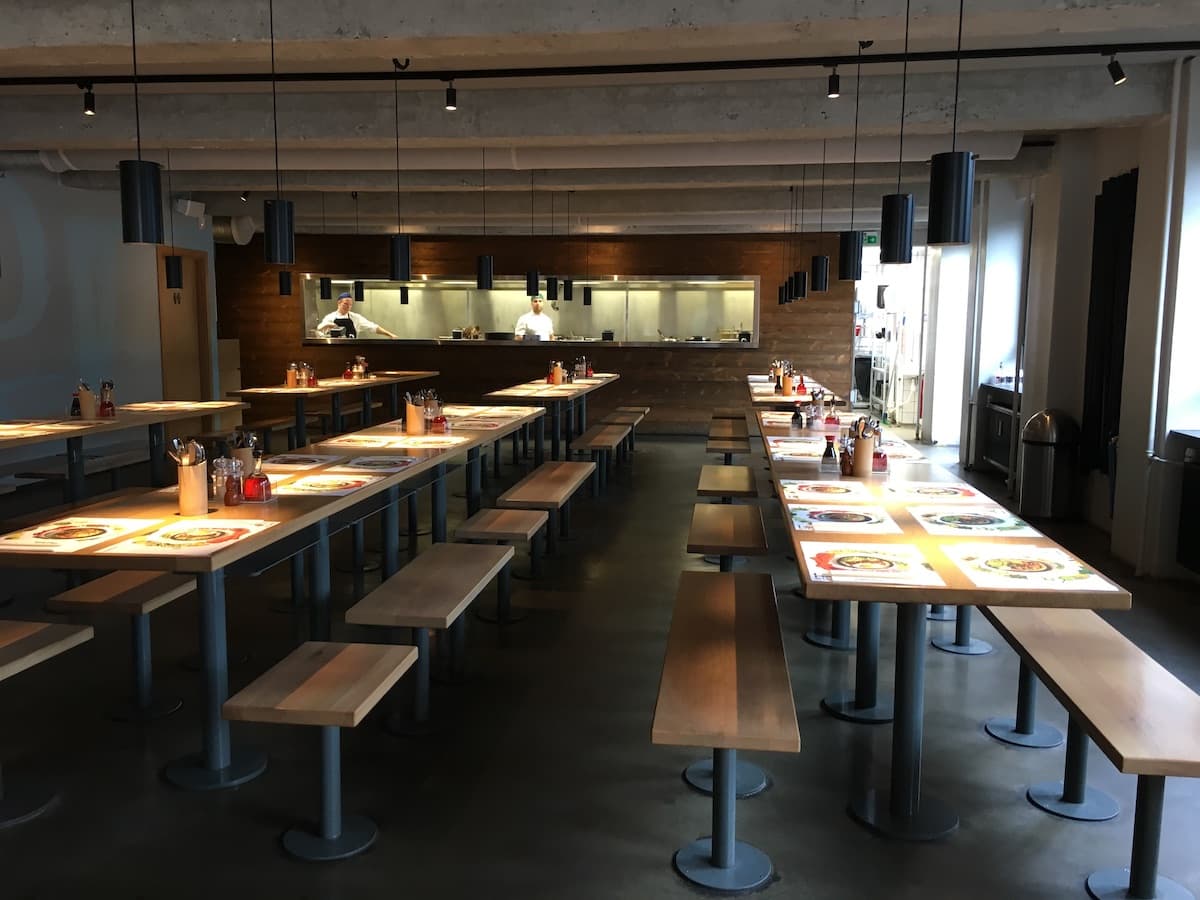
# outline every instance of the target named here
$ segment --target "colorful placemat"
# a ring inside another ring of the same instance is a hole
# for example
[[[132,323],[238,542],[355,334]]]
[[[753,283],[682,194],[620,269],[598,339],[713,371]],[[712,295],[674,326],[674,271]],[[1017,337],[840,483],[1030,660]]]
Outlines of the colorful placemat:
[[[344,496],[359,490],[377,481],[381,480],[381,476],[369,474],[326,474],[322,473],[304,476],[275,487],[274,492],[280,496],[314,495],[329,496]]]
[[[1035,545],[972,543],[941,545],[942,552],[979,588],[1007,589],[1103,591],[1115,591],[1120,589],[1101,578],[1092,568],[1058,548]]]
[[[903,544],[859,544],[816,542],[801,542],[801,551],[804,555],[811,578],[815,581],[838,583],[881,584],[904,586],[944,586],[944,582],[929,564],[916,546]]]
[[[367,472],[390,473],[401,471],[420,461],[418,457],[406,456],[381,456],[362,456],[356,457],[332,467],[327,471],[334,472]]]
[[[816,481],[780,479],[779,483],[781,487],[785,501],[849,503],[870,502],[876,499],[864,483],[855,481]]]
[[[338,455],[279,454],[263,458],[262,463],[264,470],[273,469],[277,470],[302,471],[337,462],[345,457]]]
[[[909,506],[906,511],[932,535],[941,536],[954,536],[973,535],[997,537],[1038,537],[1040,533],[1014,514],[997,505],[972,505],[953,504],[946,506]]]
[[[151,526],[161,520],[93,517],[68,517],[0,536],[0,551],[29,551],[59,553],[70,553],[116,539]]]
[[[163,525],[148,533],[131,538],[101,549],[98,553],[120,555],[139,555],[143,554],[200,556],[209,555],[224,547],[242,540],[274,526],[274,522],[262,520],[229,520],[196,518],[184,519]]]
[[[883,494],[886,500],[910,503],[990,503],[991,499],[968,484],[956,482],[933,482],[890,480],[882,485]]]
[[[788,504],[787,508],[793,529],[797,531],[867,534],[897,534],[903,531],[883,507],[859,506],[845,506],[834,504]]]

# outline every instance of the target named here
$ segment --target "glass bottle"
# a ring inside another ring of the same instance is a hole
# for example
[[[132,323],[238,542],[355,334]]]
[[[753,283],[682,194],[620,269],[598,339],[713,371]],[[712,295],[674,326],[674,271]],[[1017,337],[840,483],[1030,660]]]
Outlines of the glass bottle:
[[[104,380],[102,383],[98,415],[102,418],[110,418],[115,417],[114,384],[113,380]]]
[[[347,380],[353,379],[355,377],[355,373],[351,363],[347,362],[345,366],[343,374],[343,378]]]
[[[285,374],[285,383],[286,387],[297,387],[299,383],[299,372],[296,362],[291,362],[287,367]]]
[[[272,496],[271,485],[268,476],[262,472],[262,453],[256,450],[254,472],[244,479],[242,489],[243,498],[248,501],[263,502],[270,500]]]

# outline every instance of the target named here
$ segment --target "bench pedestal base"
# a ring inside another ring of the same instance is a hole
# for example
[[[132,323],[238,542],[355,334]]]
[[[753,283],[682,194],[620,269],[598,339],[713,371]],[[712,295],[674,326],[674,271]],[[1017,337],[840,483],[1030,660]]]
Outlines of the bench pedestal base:
[[[911,841],[932,841],[942,838],[956,830],[959,824],[959,818],[952,808],[933,797],[923,796],[915,813],[905,816],[894,813],[891,809],[891,799],[888,792],[869,788],[864,794],[851,800],[848,807],[849,814],[871,831],[882,836],[898,840]]]
[[[338,838],[328,839],[316,833],[296,828],[290,829],[282,835],[282,845],[289,854],[299,859],[316,862],[333,861],[348,858],[366,850],[374,844],[378,836],[378,828],[371,820],[363,816],[344,816],[341,821],[342,831]]]
[[[858,707],[855,692],[851,691],[841,694],[832,695],[821,700],[821,708],[830,715],[844,721],[866,724],[883,724],[892,722],[894,717],[893,705],[890,700],[877,700],[873,705],[866,707]]]
[[[735,766],[735,795],[739,800],[754,796],[765,791],[768,786],[767,774],[760,767],[748,762],[738,761]],[[684,770],[681,776],[688,785],[703,794],[712,795],[714,782],[714,760],[710,758],[693,763]]]
[[[932,604],[926,620],[933,621],[953,621],[957,614],[954,607],[948,605]]]
[[[230,788],[250,781],[259,776],[267,768],[267,756],[265,752],[245,748],[231,750],[229,766],[221,769],[207,769],[202,753],[191,754],[168,764],[164,770],[164,777],[172,784],[180,789],[194,791],[206,791]]]
[[[994,650],[991,644],[983,640],[972,638],[965,644],[959,644],[956,639],[935,638],[931,642],[932,646],[945,652],[961,655],[985,655],[990,653]]]
[[[20,782],[5,781],[3,788],[3,795],[0,799],[0,829],[18,825],[36,818],[46,811],[57,797],[56,792],[50,786],[32,778],[23,778]]]
[[[770,879],[773,871],[770,859],[761,851],[749,844],[739,841],[734,843],[735,861],[730,868],[721,868],[715,865],[712,858],[712,838],[702,838],[678,850],[673,859],[676,870],[686,879],[703,887],[722,892],[745,892],[760,887]]]
[[[1130,868],[1115,868],[1097,871],[1088,877],[1086,884],[1088,895],[1095,900],[1125,900],[1135,895],[1130,894]],[[1195,896],[1185,887],[1166,877],[1158,876],[1153,897],[1147,900],[1195,900]]]
[[[1030,733],[1023,733],[1016,730],[1016,719],[1012,717],[995,717],[985,721],[985,731],[992,737],[1007,744],[1036,749],[1047,749],[1060,746],[1064,741],[1063,733],[1054,726],[1039,722],[1035,722]]]
[[[1085,787],[1082,802],[1070,802],[1064,799],[1064,782],[1046,782],[1031,786],[1027,792],[1027,798],[1034,806],[1059,817],[1080,821],[1107,821],[1116,817],[1120,811],[1120,805],[1117,800],[1104,792],[1090,787]]]

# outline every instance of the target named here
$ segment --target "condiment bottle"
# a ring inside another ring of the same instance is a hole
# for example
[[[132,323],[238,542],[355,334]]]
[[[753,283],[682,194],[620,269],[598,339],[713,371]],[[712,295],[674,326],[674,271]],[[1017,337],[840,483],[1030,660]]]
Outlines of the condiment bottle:
[[[343,378],[348,380],[354,378],[355,374],[351,363],[347,362],[343,374]]]
[[[825,448],[820,463],[820,470],[823,472],[839,472],[838,462],[834,448],[834,435],[827,435]]]
[[[297,364],[293,362],[287,366],[285,377],[285,383],[287,387],[297,387],[299,375]]]
[[[242,492],[245,500],[261,502],[270,500],[272,495],[270,482],[268,476],[261,471],[262,459],[261,453],[256,452],[255,461],[255,471],[244,479]]]

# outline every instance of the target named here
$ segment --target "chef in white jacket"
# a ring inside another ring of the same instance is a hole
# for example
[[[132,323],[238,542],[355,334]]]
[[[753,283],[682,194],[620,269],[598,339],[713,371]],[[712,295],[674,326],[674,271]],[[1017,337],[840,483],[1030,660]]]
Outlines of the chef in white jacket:
[[[344,292],[338,296],[336,310],[325,316],[316,328],[320,333],[327,334],[331,329],[341,328],[343,337],[353,338],[372,332],[388,338],[397,338],[395,334],[351,309],[353,297],[350,293]]]
[[[539,296],[530,297],[531,310],[518,317],[514,330],[517,339],[550,341],[554,336],[554,326],[551,317],[543,312],[543,299]]]

